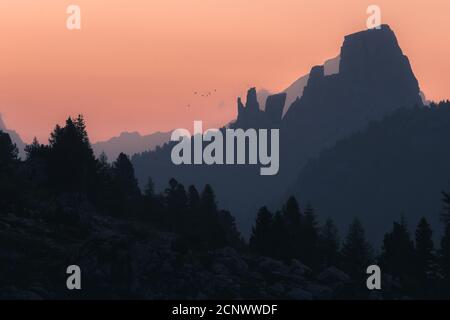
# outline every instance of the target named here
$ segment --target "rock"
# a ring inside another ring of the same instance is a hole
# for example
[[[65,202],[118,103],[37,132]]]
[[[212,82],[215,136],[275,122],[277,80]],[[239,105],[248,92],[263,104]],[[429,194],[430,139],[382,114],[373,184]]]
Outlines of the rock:
[[[283,293],[284,293],[285,289],[284,285],[282,283],[278,282],[276,283],[275,284],[271,286],[271,289],[275,294],[280,295]]]
[[[312,272],[311,268],[310,268],[302,263],[296,259],[293,259],[291,262],[291,272],[292,272],[298,275],[304,276],[309,274]]]
[[[350,277],[347,274],[340,270],[334,267],[329,267],[320,273],[317,279],[323,283],[329,284],[344,283],[350,281]]]
[[[307,290],[311,293],[313,298],[316,299],[328,299],[332,298],[333,290],[329,287],[322,285],[315,284],[309,283],[307,286]]]
[[[248,265],[237,252],[237,251],[230,247],[226,247],[217,251],[216,254],[217,263],[219,263],[223,265],[230,270],[230,271],[240,275],[245,274],[248,270]]]
[[[15,299],[22,300],[41,300],[43,299],[40,295],[35,292],[31,290],[25,290],[19,289],[13,286],[9,287],[4,287],[0,289],[0,299],[17,300]]]
[[[265,106],[265,112],[267,120],[269,126],[272,125],[277,126],[281,122],[283,110],[285,104],[286,98],[286,93],[282,93],[278,94],[272,95],[268,97],[267,98]]]
[[[259,266],[263,271],[271,273],[286,274],[290,273],[289,272],[289,268],[280,261],[276,260],[266,257],[261,257],[259,260]]]
[[[309,292],[303,289],[299,288],[295,288],[291,290],[290,290],[288,294],[288,298],[290,299],[297,300],[312,300],[313,298],[312,294]]]
[[[224,274],[228,275],[230,272],[226,266],[220,263],[215,263],[212,268],[213,272],[217,274]]]

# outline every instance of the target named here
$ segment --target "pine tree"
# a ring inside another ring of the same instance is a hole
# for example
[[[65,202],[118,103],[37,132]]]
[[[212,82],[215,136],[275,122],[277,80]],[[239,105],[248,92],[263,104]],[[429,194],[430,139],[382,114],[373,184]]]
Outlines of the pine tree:
[[[11,139],[9,135],[1,130],[0,131],[0,169],[4,169],[7,167],[12,165],[18,161],[18,150],[15,144],[13,144]]]
[[[200,211],[199,209],[200,222],[199,226],[200,234],[203,235],[203,239],[208,247],[214,248],[223,245],[223,233],[221,232],[221,228],[218,217],[218,210],[216,198],[215,194],[211,186],[208,183],[204,188],[201,194],[200,199]]]
[[[223,246],[228,246],[239,249],[243,246],[244,243],[238,230],[236,226],[235,219],[229,211],[225,210],[220,210],[218,214],[219,220],[219,224],[221,228],[223,236],[222,243]]]
[[[110,181],[107,186],[106,194],[108,195],[107,204],[108,214],[125,218],[135,218],[142,214],[141,201],[141,193],[134,173],[134,169],[127,155],[120,153],[118,157],[111,167],[109,177]]]
[[[394,222],[392,231],[386,234],[384,238],[380,260],[381,267],[387,272],[395,276],[403,278],[409,278],[413,275],[415,262],[414,259],[414,245],[407,227],[406,221],[402,218],[400,222]]]
[[[255,252],[259,254],[267,256],[271,256],[272,252],[271,248],[273,244],[273,230],[274,218],[272,213],[266,207],[262,207],[258,211],[255,224],[252,230],[249,242],[250,248]]]
[[[12,204],[16,203],[20,205],[19,196],[20,198],[20,186],[18,185],[17,168],[19,160],[18,159],[18,151],[16,146],[12,143],[10,135],[0,130],[0,214],[9,211]]]
[[[200,203],[201,203],[201,207],[204,212],[209,215],[213,215],[217,213],[218,210],[217,205],[215,194],[212,188],[209,184],[206,184],[203,191],[202,191]]]
[[[439,263],[444,279],[444,290],[446,295],[450,294],[450,194],[442,191],[443,197],[443,211],[441,217],[444,224],[444,235],[443,235],[440,243],[439,258]]]
[[[354,219],[352,223],[350,224],[348,232],[341,251],[343,269],[354,279],[359,280],[365,276],[366,268],[370,265],[373,260],[372,256],[373,254],[373,249],[367,241],[365,237],[365,233],[362,225],[358,219]]]
[[[434,259],[434,244],[432,238],[432,231],[430,226],[426,219],[423,217],[420,221],[416,229],[415,235],[416,251],[416,266],[418,274],[419,280],[423,283],[425,283],[429,277],[428,275],[432,268],[433,263]]]
[[[450,224],[450,193],[445,193],[447,192],[442,191],[443,199],[442,198],[443,204],[443,210],[441,216],[442,222],[443,220],[444,225],[446,225]]]
[[[331,218],[328,218],[325,223],[321,231],[320,238],[320,248],[319,252],[321,257],[321,263],[324,267],[333,266],[337,266],[339,261],[339,247],[340,247],[338,234],[338,230]]]
[[[284,260],[289,260],[293,258],[293,254],[291,250],[292,247],[290,242],[291,240],[288,234],[287,229],[286,223],[282,213],[278,211],[274,214],[273,225],[273,230],[271,250],[271,257]]]
[[[155,196],[154,183],[151,177],[148,177],[146,187],[145,185],[144,195],[148,200],[152,200]]]
[[[25,146],[26,160],[30,160],[34,158],[39,154],[43,147],[39,142],[36,137],[34,137],[32,143],[28,145]]]
[[[295,232],[299,232],[302,217],[298,203],[295,197],[291,196],[283,207],[283,215],[287,225]]]
[[[283,207],[282,212],[284,222],[285,230],[286,243],[284,246],[287,253],[286,255],[293,258],[300,258],[301,252],[301,235],[303,230],[301,229],[302,223],[302,216],[297,200],[291,196]]]
[[[447,293],[450,293],[450,237],[450,224],[446,224],[444,234],[441,240],[440,247],[440,254],[439,258],[440,262],[440,265],[444,279],[445,284],[444,286],[446,289]]]
[[[200,196],[195,186],[191,185],[188,189],[188,205],[189,209],[193,211],[192,214],[193,216],[198,215],[199,206],[200,202]]]
[[[84,121],[80,115],[74,122],[69,116],[64,127],[56,126],[49,139],[50,155],[50,161],[49,165],[50,173],[50,177],[55,191],[60,192],[70,191],[75,192],[84,193],[92,191],[95,187],[94,182],[96,178],[96,174],[97,165],[84,123]]]
[[[301,235],[300,239],[301,243],[301,258],[305,264],[311,267],[317,267],[318,261],[318,254],[317,256],[319,237],[319,231],[318,224],[315,213],[314,209],[311,204],[307,204],[304,213],[304,217],[301,230]]]
[[[119,187],[122,194],[129,198],[136,197],[140,195],[140,188],[139,190],[137,179],[136,179],[133,166],[128,156],[123,153],[120,153],[117,159],[112,166],[113,174],[115,183]]]

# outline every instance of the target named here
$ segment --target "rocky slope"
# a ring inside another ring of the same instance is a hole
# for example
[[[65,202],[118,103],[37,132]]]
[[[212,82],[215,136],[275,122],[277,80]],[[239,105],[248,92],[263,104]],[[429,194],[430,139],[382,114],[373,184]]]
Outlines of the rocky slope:
[[[187,249],[175,234],[158,231],[148,226],[97,216],[90,211],[86,203],[76,208],[67,203],[61,213],[63,217],[54,216],[54,220],[19,217],[11,215],[0,215],[0,298],[5,299],[133,298],[144,299],[213,299],[217,298],[246,299],[326,299],[335,297],[350,281],[347,275],[335,268],[328,268],[317,275],[299,261],[294,260],[288,264],[265,257],[243,253],[229,247],[205,252],[195,252]],[[70,291],[66,289],[66,267],[72,264],[80,266],[82,273],[82,291]],[[58,221],[72,220],[72,225],[63,224]],[[81,207],[85,214],[77,214]]]

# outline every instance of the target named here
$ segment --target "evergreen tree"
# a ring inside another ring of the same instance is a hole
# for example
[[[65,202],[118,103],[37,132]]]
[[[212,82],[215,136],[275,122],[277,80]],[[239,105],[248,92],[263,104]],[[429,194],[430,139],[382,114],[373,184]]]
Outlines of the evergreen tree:
[[[307,207],[305,208],[300,240],[301,242],[301,258],[305,264],[311,267],[317,267],[318,261],[318,255],[317,255],[319,239],[319,230],[315,212],[311,204],[307,204]]]
[[[16,146],[12,143],[10,135],[0,130],[0,214],[10,210],[12,204],[16,203],[20,205],[20,201],[18,201],[20,196],[19,192],[20,188],[17,179],[17,167],[19,162],[18,157],[18,151]]]
[[[273,228],[272,243],[270,251],[272,252],[271,256],[276,259],[289,260],[294,257],[292,250],[291,252],[291,248],[290,242],[291,240],[287,231],[286,221],[285,220],[282,213],[278,210],[274,215],[273,224]]]
[[[34,137],[32,142],[30,145],[26,145],[25,147],[26,159],[27,161],[32,159],[38,156],[43,148],[43,145],[40,144],[36,137]]]
[[[450,294],[450,224],[446,224],[444,234],[441,240],[440,253],[440,264],[443,276],[444,276],[444,286],[447,294]]]
[[[299,232],[302,217],[298,203],[295,197],[291,196],[283,207],[283,215],[287,225],[295,232]]]
[[[142,214],[145,219],[149,219],[156,224],[161,225],[164,223],[163,218],[163,201],[161,201],[160,196],[156,194],[155,190],[154,183],[151,177],[148,177],[146,186],[145,187],[143,197],[143,210]]]
[[[134,173],[134,169],[127,155],[120,153],[118,157],[111,167],[111,182],[109,200],[109,206],[110,214],[121,217],[128,218],[135,218],[139,215],[140,209],[140,199],[141,193]]]
[[[60,192],[64,192],[68,191],[75,192],[87,192],[96,187],[93,185],[96,178],[96,172],[97,166],[85,127],[83,118],[80,116],[74,121],[69,116],[64,127],[56,126],[49,139],[50,147],[50,162],[49,166],[50,172],[50,177],[55,191]]]
[[[120,190],[125,197],[129,198],[136,197],[140,195],[140,188],[139,190],[137,179],[136,179],[133,166],[128,156],[123,153],[120,153],[117,159],[112,166],[114,180],[117,186],[119,186]]]
[[[219,220],[219,224],[221,228],[221,231],[223,235],[223,246],[228,246],[239,249],[243,246],[244,243],[236,226],[235,219],[228,210],[220,210],[218,214]]]
[[[380,258],[381,267],[387,272],[395,276],[397,276],[410,282],[414,271],[414,267],[415,263],[414,258],[414,244],[411,238],[404,218],[402,218],[400,222],[394,222],[393,226],[393,230],[385,235],[382,247],[382,252]]]
[[[291,196],[283,207],[282,212],[284,222],[282,227],[280,222],[280,228],[285,228],[284,232],[285,234],[286,242],[283,246],[283,248],[286,252],[286,257],[300,258],[301,254],[301,235],[303,230],[301,229],[302,223],[302,215],[297,201],[295,197]]]
[[[146,198],[150,200],[154,198],[155,196],[154,183],[151,177],[148,177],[146,187],[145,185],[144,195]]]
[[[216,197],[212,187],[208,184],[207,183],[202,192],[200,202],[202,211],[208,215],[212,215],[216,214],[218,210],[217,206]]]
[[[200,202],[200,196],[195,186],[191,185],[188,189],[188,206],[191,211],[192,209],[193,216],[198,215],[199,206]]]
[[[33,188],[37,193],[44,192],[48,188],[49,180],[49,164],[50,148],[46,145],[40,144],[36,137],[34,137],[32,144],[25,146],[26,159],[25,161],[24,172],[27,178],[31,183],[35,187]],[[31,197],[38,197],[39,195],[35,194]]]
[[[429,275],[427,275],[431,272],[434,259],[434,244],[432,238],[432,231],[430,226],[426,219],[423,217],[420,221],[416,229],[415,235],[416,251],[416,266],[418,274],[419,279],[423,286],[429,279]]]
[[[200,219],[199,224],[199,230],[205,244],[209,247],[219,247],[224,245],[223,240],[223,235],[220,224],[218,218],[218,209],[215,194],[211,186],[208,183],[204,188],[201,194],[200,199],[200,206],[199,215]]]
[[[447,192],[442,191],[443,199],[442,198],[443,204],[443,210],[441,216],[442,222],[443,220],[444,225],[446,225],[450,224],[450,193],[445,193]]]
[[[272,255],[273,237],[273,228],[274,218],[272,213],[266,207],[262,207],[258,211],[255,224],[252,230],[249,242],[250,247],[253,251],[262,255],[268,256]]]
[[[338,230],[334,223],[334,221],[330,218],[328,218],[325,223],[325,224],[322,228],[320,236],[320,248],[319,252],[321,257],[321,262],[322,266],[326,267],[333,266],[337,266],[339,261],[339,247],[340,247],[338,234]]]
[[[0,131],[0,170],[5,169],[10,166],[17,163],[18,159],[18,150],[15,144],[13,144],[11,139],[9,135],[1,130]]]
[[[355,218],[349,227],[348,233],[344,242],[341,252],[343,269],[354,279],[359,280],[364,278],[366,270],[373,260],[372,255],[372,248],[365,238],[365,233],[362,225],[359,220]]]

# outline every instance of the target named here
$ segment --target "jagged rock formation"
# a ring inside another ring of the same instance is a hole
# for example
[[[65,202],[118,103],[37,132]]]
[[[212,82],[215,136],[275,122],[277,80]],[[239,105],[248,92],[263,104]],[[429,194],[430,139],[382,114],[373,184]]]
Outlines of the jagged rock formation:
[[[240,96],[237,101],[238,107],[238,113],[237,118],[232,127],[243,128],[279,128],[282,118],[283,109],[285,105],[286,93],[281,93],[268,96],[266,100],[264,111],[260,109],[259,103],[257,99],[256,88],[252,88],[248,90],[246,103],[244,107]]]
[[[287,112],[292,104],[296,100],[302,97],[304,89],[308,83],[309,75],[310,74],[306,74],[298,79],[293,83],[289,87],[283,91],[287,94],[287,99],[285,108],[283,114]],[[331,75],[335,74],[339,72],[339,68],[340,56],[338,55],[337,57],[327,60],[323,65],[325,75]]]
[[[133,160],[137,175],[143,186],[149,175],[153,178],[157,187],[162,188],[172,176],[186,185],[193,184],[200,187],[209,182],[218,193],[221,205],[233,213],[243,233],[248,234],[258,207],[272,203],[275,207],[279,207],[279,201],[283,200],[287,188],[293,184],[300,171],[310,158],[314,158],[323,150],[334,145],[337,141],[365,128],[370,122],[379,120],[384,116],[402,107],[410,108],[422,105],[418,83],[412,71],[407,57],[403,54],[391,29],[384,24],[381,29],[367,30],[346,37],[341,49],[338,72],[326,73],[326,66],[317,66],[312,68],[307,84],[301,97],[296,99],[280,122],[279,110],[287,97],[273,96],[266,101],[266,111],[260,110],[256,90],[250,88],[245,105],[238,98],[238,113],[237,120],[229,126],[235,128],[280,128],[280,170],[277,176],[259,176],[259,170],[254,166],[174,166],[170,160],[170,144],[156,152],[150,152],[135,156]]]
[[[267,116],[267,126],[272,127],[278,128],[281,123],[283,111],[287,95],[286,93],[281,93],[269,96],[266,101],[266,105],[265,112]]]
[[[286,115],[283,122],[284,148],[284,155],[289,163],[284,163],[283,168],[287,170],[286,176],[292,175],[292,167],[302,167],[307,159],[315,156],[322,150],[333,145],[336,141],[364,128],[372,121],[380,120],[384,116],[402,107],[411,108],[415,106],[423,106],[417,81],[413,73],[407,57],[402,53],[394,33],[386,24],[379,29],[362,31],[345,37],[340,56],[339,73],[326,76],[323,66],[316,66],[312,68],[308,82],[300,99],[293,103]],[[289,147],[296,144],[295,150]]]

